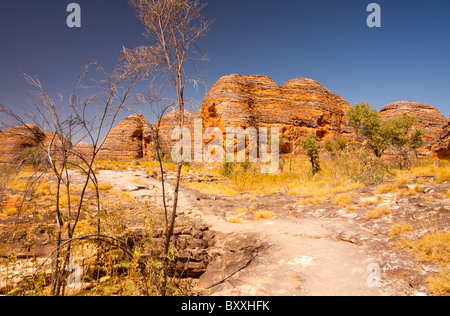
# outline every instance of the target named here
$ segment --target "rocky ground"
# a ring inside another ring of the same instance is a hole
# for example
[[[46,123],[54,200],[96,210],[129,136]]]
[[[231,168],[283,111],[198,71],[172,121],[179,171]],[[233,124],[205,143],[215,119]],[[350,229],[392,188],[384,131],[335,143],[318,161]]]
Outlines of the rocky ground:
[[[412,253],[397,248],[396,243],[401,238],[420,238],[430,232],[449,230],[450,201],[442,198],[450,187],[448,182],[437,184],[431,181],[421,181],[421,191],[399,196],[393,193],[374,194],[375,187],[369,186],[349,192],[351,199],[347,206],[334,205],[330,200],[315,204],[298,205],[299,196],[290,196],[279,194],[262,197],[251,196],[233,197],[222,195],[207,195],[183,187],[180,194],[178,224],[175,238],[179,253],[179,263],[187,276],[195,279],[193,292],[202,295],[287,295],[356,295],[360,296],[379,295],[430,295],[425,280],[431,273],[439,271],[440,267],[430,263],[418,262]],[[110,183],[114,188],[129,194],[139,201],[154,200],[161,205],[161,183],[143,171],[100,171],[98,177],[101,182]],[[35,231],[33,243],[27,245],[21,244],[19,235],[9,236],[17,257],[22,259],[34,247],[34,253],[41,257],[48,251],[44,225]],[[144,230],[143,221],[144,213],[124,212],[128,229],[137,236],[142,235]],[[409,222],[415,229],[398,236],[389,237],[392,225],[401,222]],[[388,208],[390,213],[379,219],[366,220],[367,212],[381,206]],[[14,218],[0,216],[2,239],[7,238],[7,228],[13,224]],[[273,218],[255,220],[255,213],[261,210],[273,213]],[[241,214],[241,223],[230,223],[230,218],[236,217],[236,211],[244,206],[247,210]],[[32,270],[31,264],[23,260],[21,272]],[[27,226],[34,220],[30,218],[21,221],[20,225]],[[161,238],[160,231],[155,230],[152,237],[156,239]],[[169,195],[173,194],[173,186],[168,183],[167,188]],[[202,176],[203,181],[213,181],[209,176]],[[405,186],[404,191],[415,189]]]
[[[429,192],[416,196],[392,199],[393,194],[374,195],[372,186],[354,191],[352,199],[356,206],[356,210],[348,210],[328,202],[315,205],[295,205],[298,198],[279,194],[262,198],[252,202],[247,200],[226,197],[204,198],[199,201],[203,209],[209,209],[208,222],[213,223],[212,229],[231,234],[228,239],[237,239],[240,251],[229,247],[226,239],[223,247],[231,252],[210,267],[206,274],[200,278],[200,283],[214,295],[418,295],[429,295],[425,282],[426,277],[432,272],[439,271],[439,267],[432,264],[417,262],[414,256],[403,250],[396,249],[396,241],[407,235],[388,237],[393,223],[406,221],[417,227],[408,237],[418,238],[432,231],[448,231],[450,203],[442,199],[440,194],[449,188],[449,184],[433,185],[424,185],[424,191]],[[251,211],[242,224],[228,224],[225,219],[244,204],[255,208],[254,212],[261,208],[272,211],[277,216],[271,220],[254,221]],[[357,207],[367,199],[380,199],[380,204],[387,206],[393,212],[386,217],[374,220],[366,220],[367,206]],[[238,266],[231,273],[225,272],[220,275],[216,272],[227,270],[222,267],[232,260],[227,257],[237,257]]]

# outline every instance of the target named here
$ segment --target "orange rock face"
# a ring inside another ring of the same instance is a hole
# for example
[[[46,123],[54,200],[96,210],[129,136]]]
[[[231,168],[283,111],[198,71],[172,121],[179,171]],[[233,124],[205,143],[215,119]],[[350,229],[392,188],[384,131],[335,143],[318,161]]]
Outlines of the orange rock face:
[[[224,131],[228,127],[280,127],[282,134],[282,152],[287,153],[299,150],[301,146],[299,140],[309,134],[313,134],[320,140],[330,137],[349,137],[354,132],[348,125],[345,112],[350,108],[349,103],[340,96],[331,92],[314,80],[301,78],[291,80],[280,86],[268,77],[264,76],[253,76],[229,75],[219,79],[205,98],[202,109],[202,116],[204,128],[217,127]]]
[[[180,141],[178,138],[172,139],[172,133],[174,129],[180,126],[180,116],[179,111],[175,110],[161,119],[160,126],[160,145],[162,150],[164,154],[171,154],[172,149],[174,145]],[[193,158],[194,150],[194,137],[202,138],[201,131],[197,131],[201,134],[195,134],[194,124],[195,120],[201,120],[201,115],[199,111],[193,114],[191,114],[188,110],[184,110],[184,127],[189,130],[189,134],[191,146],[191,155]]]
[[[294,79],[280,86],[268,77],[262,76],[251,76],[231,75],[220,78],[205,98],[201,111],[194,114],[185,111],[184,125],[189,131],[192,158],[200,156],[205,145],[212,141],[203,134],[208,127],[217,127],[225,133],[226,127],[280,127],[282,138],[280,152],[285,154],[290,153],[301,154],[302,150],[300,140],[309,134],[314,134],[318,140],[345,137],[353,140],[355,136],[353,129],[348,126],[346,112],[350,106],[343,98],[331,92],[318,83],[310,79]],[[128,161],[138,159],[152,159],[155,151],[155,136],[152,125],[141,115],[134,114],[119,123],[107,136],[98,157],[110,160]],[[424,139],[426,144],[424,151],[435,153],[441,158],[450,158],[450,123],[437,109],[429,105],[405,101],[391,104],[381,110],[381,115],[384,120],[401,116],[406,112],[420,118],[417,127],[425,131]],[[0,162],[14,162],[22,159],[24,149],[34,147],[42,143],[47,148],[53,138],[52,156],[57,159],[62,140],[60,136],[54,137],[54,132],[40,131],[35,125],[13,127],[5,132],[0,132]],[[160,120],[160,142],[163,154],[171,154],[172,150],[179,139],[172,139],[172,132],[179,124],[179,115],[177,111],[173,111]],[[73,150],[85,155],[92,153],[92,144],[78,143]]]
[[[123,161],[145,158],[147,151],[144,152],[144,135],[146,132],[149,124],[143,116],[138,114],[134,114],[124,120],[111,130],[109,134],[106,138],[102,147],[99,153],[99,158]]]
[[[12,127],[5,132],[0,134],[0,162],[13,163],[23,159],[23,151],[27,148],[32,148],[38,145],[45,138],[45,134],[41,131],[34,125],[29,125],[25,126],[18,126]]]
[[[419,123],[414,127],[425,131],[423,138],[425,142],[425,146],[424,149],[431,151],[434,144],[438,142],[441,133],[448,124],[447,118],[434,107],[430,105],[412,102],[410,101],[402,101],[387,105],[380,112],[382,119],[387,120],[396,117],[401,117],[405,113],[415,116],[419,119]]]
[[[443,129],[439,135],[439,136],[433,147],[433,150],[437,155],[440,159],[450,159],[450,121]]]
[[[75,145],[73,149],[73,150],[75,158],[80,156],[85,157],[92,157],[93,149],[93,145],[88,143],[80,142],[76,144]]]

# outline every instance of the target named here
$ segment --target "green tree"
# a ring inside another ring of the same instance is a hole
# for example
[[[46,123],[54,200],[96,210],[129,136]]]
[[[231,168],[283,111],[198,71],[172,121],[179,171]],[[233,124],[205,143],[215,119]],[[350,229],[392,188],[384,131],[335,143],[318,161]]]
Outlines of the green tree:
[[[335,141],[331,141],[330,139],[326,139],[324,145],[326,150],[331,153],[340,152],[341,152],[347,149],[348,145],[348,140],[345,138],[340,138]]]
[[[348,110],[347,114],[349,121],[349,125],[353,127],[355,131],[369,141],[369,146],[377,157],[380,158],[383,154],[389,143],[389,140],[386,136],[386,129],[381,119],[380,113],[369,104],[365,103],[359,103]]]
[[[412,127],[417,124],[419,120],[418,118],[407,113],[406,113],[401,117],[393,118],[386,122],[385,125],[386,136],[389,140],[389,142],[396,150],[399,156],[403,157],[403,161],[400,161],[399,166],[401,170],[405,167],[409,168],[409,161],[408,152],[410,149],[415,151],[419,148],[423,146],[424,143],[422,138],[423,134],[423,130],[416,130],[412,131]]]
[[[335,151],[334,142],[329,139],[326,139],[324,143],[325,148],[328,152],[333,153]]]
[[[372,108],[371,104],[363,103],[358,103],[347,112],[349,123],[355,130],[359,134],[368,140],[370,147],[378,159],[382,156],[388,145],[392,145],[396,150],[399,156],[403,157],[403,161],[399,164],[401,168],[409,166],[408,152],[410,149],[415,151],[419,148],[423,146],[424,143],[422,138],[423,134],[423,130],[413,130],[413,126],[418,123],[418,118],[407,113],[400,117],[393,118],[386,121],[382,121],[379,112]]]
[[[422,129],[418,129],[413,132],[409,139],[408,145],[415,153],[417,158],[417,149],[418,149],[424,146],[424,142],[423,138],[424,132]]]
[[[302,139],[302,145],[304,149],[306,154],[310,159],[310,161],[312,165],[312,172],[313,176],[318,172],[321,170],[320,164],[319,151],[319,147],[314,136],[310,134],[306,138]]]

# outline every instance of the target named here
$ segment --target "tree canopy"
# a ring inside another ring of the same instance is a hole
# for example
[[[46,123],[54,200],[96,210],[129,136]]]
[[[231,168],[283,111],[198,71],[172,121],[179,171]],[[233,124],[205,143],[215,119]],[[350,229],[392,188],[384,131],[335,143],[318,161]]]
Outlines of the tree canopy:
[[[347,113],[349,120],[349,124],[354,128],[356,132],[364,137],[368,142],[369,147],[373,150],[374,154],[379,158],[381,157],[389,145],[392,145],[403,158],[406,163],[408,160],[408,150],[416,150],[424,145],[422,137],[424,133],[423,130],[412,128],[419,122],[418,118],[407,113],[402,116],[383,121],[379,112],[367,103],[360,103],[349,109]]]

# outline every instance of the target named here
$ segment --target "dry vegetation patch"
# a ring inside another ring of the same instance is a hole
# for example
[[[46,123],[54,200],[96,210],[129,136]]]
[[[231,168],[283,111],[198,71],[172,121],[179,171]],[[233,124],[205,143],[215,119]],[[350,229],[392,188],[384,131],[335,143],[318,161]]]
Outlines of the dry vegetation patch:
[[[256,213],[254,217],[255,220],[266,220],[274,218],[275,216],[274,212],[271,211],[261,210],[257,212]]]
[[[385,206],[380,206],[376,208],[367,212],[366,216],[366,220],[370,220],[379,219],[391,213],[392,213],[392,211],[389,207]]]

